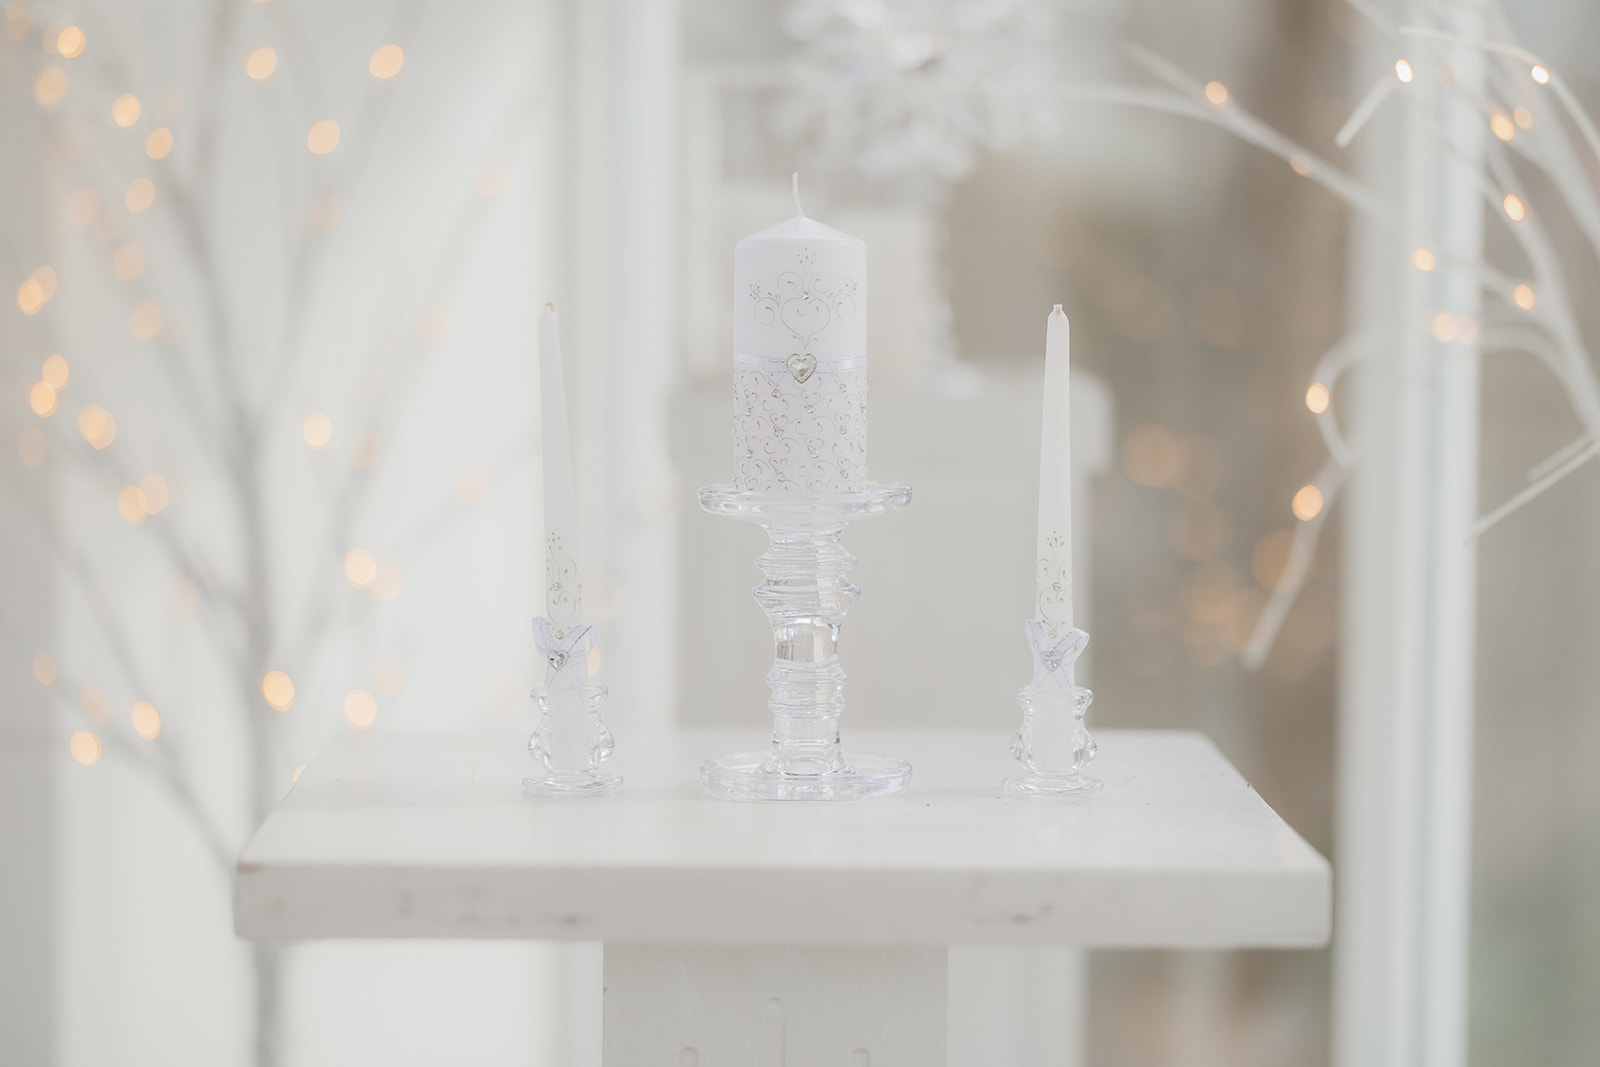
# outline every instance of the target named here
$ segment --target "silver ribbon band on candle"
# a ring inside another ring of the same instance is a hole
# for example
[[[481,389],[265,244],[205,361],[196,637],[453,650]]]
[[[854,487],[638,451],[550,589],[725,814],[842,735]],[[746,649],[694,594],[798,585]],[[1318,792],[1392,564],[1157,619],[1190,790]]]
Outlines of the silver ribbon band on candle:
[[[596,644],[597,637],[593,624],[580,624],[572,626],[563,637],[558,637],[551,620],[544,616],[536,616],[532,622],[536,645],[546,664],[544,688],[552,688],[558,679],[564,677],[571,686],[582,689],[587,683],[579,669],[580,665],[586,667],[589,656]]]
[[[734,357],[735,365],[761,370],[774,374],[788,372],[799,384],[804,384],[817,372],[831,375],[854,370],[864,370],[869,363],[865,354],[840,360],[820,360],[808,353],[793,353],[785,357],[759,356],[737,351]]]
[[[1032,689],[1039,690],[1048,680],[1063,690],[1073,686],[1068,677],[1068,668],[1083,654],[1089,640],[1089,633],[1077,628],[1070,628],[1058,642],[1051,642],[1045,627],[1038,620],[1030,619],[1025,622],[1025,632],[1034,662],[1034,673],[1031,683]]]

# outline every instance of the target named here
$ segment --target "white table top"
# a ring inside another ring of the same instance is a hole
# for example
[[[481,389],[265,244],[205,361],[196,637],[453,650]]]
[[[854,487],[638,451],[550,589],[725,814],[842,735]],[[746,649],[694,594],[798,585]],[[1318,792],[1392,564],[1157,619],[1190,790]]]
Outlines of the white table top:
[[[519,783],[529,766],[523,737],[378,733],[343,736],[312,764],[247,845],[238,863],[234,917],[239,934],[256,939],[375,937],[488,938],[730,943],[1067,943],[1103,947],[1317,946],[1330,936],[1330,866],[1265,804],[1205,737],[1198,733],[1105,730],[1093,771],[1106,788],[1090,801],[1005,799],[999,784],[1014,769],[1005,735],[986,733],[846,733],[847,749],[899,755],[915,765],[911,788],[897,797],[834,803],[758,803],[711,799],[697,788],[697,766],[703,758],[760,746],[754,736],[709,733],[623,738],[612,762],[627,781],[619,793],[604,798],[548,799],[524,796]]]

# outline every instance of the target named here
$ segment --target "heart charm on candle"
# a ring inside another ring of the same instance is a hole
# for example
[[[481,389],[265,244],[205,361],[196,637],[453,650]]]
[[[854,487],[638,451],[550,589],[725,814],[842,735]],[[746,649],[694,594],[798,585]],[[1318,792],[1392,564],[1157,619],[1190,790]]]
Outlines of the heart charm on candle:
[[[562,649],[557,649],[549,654],[548,660],[551,666],[558,672],[562,670],[568,659],[568,652]]]
[[[798,383],[803,384],[814,374],[817,363],[816,357],[810,353],[802,354],[796,353],[788,356],[786,362],[788,369],[792,376]]]

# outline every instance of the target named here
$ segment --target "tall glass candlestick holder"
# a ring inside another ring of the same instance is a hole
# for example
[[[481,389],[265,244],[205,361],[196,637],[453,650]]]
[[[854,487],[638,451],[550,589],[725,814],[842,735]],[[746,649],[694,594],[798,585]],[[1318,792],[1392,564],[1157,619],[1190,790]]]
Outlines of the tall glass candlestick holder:
[[[908,504],[912,492],[906,484],[870,484],[861,489],[824,494],[763,494],[722,486],[701,488],[698,499],[707,512],[760,524],[769,534],[770,548],[756,561],[766,580],[753,593],[771,621],[776,659],[767,677],[774,733],[769,749],[730,755],[704,763],[701,772],[702,785],[711,793],[745,799],[796,800],[843,800],[885,795],[904,789],[911,776],[911,764],[893,757],[844,752],[838,729],[846,677],[837,650],[840,624],[860,591],[846,576],[855,559],[840,543],[845,526],[854,520],[897,511]]]
[[[1075,685],[1073,665],[1088,643],[1088,632],[1070,627],[1055,640],[1039,621],[1027,620],[1026,634],[1034,664],[1034,678],[1016,694],[1023,710],[1023,721],[1010,750],[1026,771],[1005,779],[1005,792],[1018,797],[1076,797],[1092,795],[1102,789],[1102,782],[1083,773],[1084,767],[1095,758],[1097,747],[1083,720],[1093,698],[1091,690]]]
[[[545,683],[531,692],[539,709],[538,723],[528,745],[537,770],[522,781],[526,791],[543,795],[589,795],[609,792],[621,784],[622,778],[601,772],[601,764],[611,753],[615,744],[601,717],[601,707],[608,693],[606,686],[587,680],[588,659],[596,641],[593,625],[577,624],[560,631],[542,615],[534,620],[535,641],[546,664]]]

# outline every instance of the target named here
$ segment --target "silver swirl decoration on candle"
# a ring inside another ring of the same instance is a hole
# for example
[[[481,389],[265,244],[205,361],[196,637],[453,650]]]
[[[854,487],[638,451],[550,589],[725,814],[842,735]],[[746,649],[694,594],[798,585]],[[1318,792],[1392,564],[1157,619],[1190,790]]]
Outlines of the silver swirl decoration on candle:
[[[569,629],[581,620],[582,607],[581,586],[577,580],[578,570],[576,561],[565,548],[559,533],[552,532],[547,535],[545,564],[546,576],[546,608],[557,638],[565,638]]]
[[[1061,532],[1052,530],[1046,537],[1044,543],[1045,555],[1036,562],[1036,614],[1052,641],[1057,640],[1070,628],[1072,605],[1072,580],[1067,538]]]

